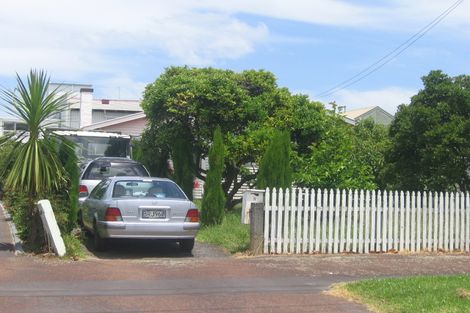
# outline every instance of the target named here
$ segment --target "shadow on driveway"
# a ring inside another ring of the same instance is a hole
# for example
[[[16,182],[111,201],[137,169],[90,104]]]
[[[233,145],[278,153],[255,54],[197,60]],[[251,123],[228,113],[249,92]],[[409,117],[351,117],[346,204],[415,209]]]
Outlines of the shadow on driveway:
[[[182,259],[193,258],[218,258],[229,257],[231,254],[218,247],[204,243],[196,242],[192,253],[183,252],[175,241],[167,240],[151,240],[125,239],[109,240],[106,251],[100,252],[94,250],[92,237],[88,237],[85,246],[90,254],[100,259],[127,259],[160,258],[178,258]]]
[[[4,242],[0,242],[0,251],[5,251],[14,252],[14,245],[10,243]]]

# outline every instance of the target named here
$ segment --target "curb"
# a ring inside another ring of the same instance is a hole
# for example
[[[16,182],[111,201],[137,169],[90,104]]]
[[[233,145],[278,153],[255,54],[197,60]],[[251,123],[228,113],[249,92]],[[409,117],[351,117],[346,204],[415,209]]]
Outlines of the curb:
[[[24,251],[21,242],[20,238],[18,237],[18,233],[15,225],[12,220],[11,216],[4,207],[2,203],[0,201],[0,207],[3,212],[4,217],[8,224],[10,229],[10,232],[15,251],[14,254],[17,255],[24,254]]]

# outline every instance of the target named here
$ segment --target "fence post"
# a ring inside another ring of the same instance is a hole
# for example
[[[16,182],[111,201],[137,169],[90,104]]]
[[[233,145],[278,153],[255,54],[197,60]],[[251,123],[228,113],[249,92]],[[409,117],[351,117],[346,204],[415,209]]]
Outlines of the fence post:
[[[254,255],[258,255],[263,253],[264,239],[264,203],[251,203],[250,218],[250,249]]]

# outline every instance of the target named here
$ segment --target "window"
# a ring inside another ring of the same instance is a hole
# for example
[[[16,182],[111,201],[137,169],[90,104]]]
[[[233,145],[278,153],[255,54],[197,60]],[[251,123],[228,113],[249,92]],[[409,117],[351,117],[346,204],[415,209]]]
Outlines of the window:
[[[130,155],[130,138],[112,137],[109,138],[105,137],[97,137],[77,135],[65,135],[66,138],[72,141],[76,144],[76,152],[78,156],[88,159],[91,159],[104,156],[115,157],[125,157]]]
[[[88,179],[93,180],[106,178],[116,176],[144,176],[148,177],[150,175],[148,173],[142,165],[138,163],[126,162],[110,162],[96,161],[91,164],[87,169],[82,179]]]
[[[115,183],[113,191],[113,197],[115,198],[119,197],[142,198],[156,198],[163,199],[167,198],[180,199],[187,199],[185,195],[178,186],[174,183],[170,181],[134,180],[123,180]]]
[[[110,180],[103,180],[94,188],[89,197],[93,199],[102,200],[110,183]]]

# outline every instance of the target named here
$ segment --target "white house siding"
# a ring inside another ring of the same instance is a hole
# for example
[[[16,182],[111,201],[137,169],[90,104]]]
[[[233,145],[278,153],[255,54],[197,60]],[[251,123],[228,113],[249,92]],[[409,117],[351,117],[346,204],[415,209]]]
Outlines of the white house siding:
[[[110,132],[120,132],[118,133],[129,135],[133,137],[140,137],[142,133],[146,126],[146,118],[140,118],[142,119],[137,119],[132,121],[124,122],[117,124],[95,129],[98,130]]]
[[[204,181],[201,180],[197,178],[195,180],[193,192],[193,198],[196,199],[202,199],[203,194],[204,190]],[[243,193],[247,190],[253,188],[246,183],[244,183],[237,192],[234,197],[234,199],[240,199],[243,197]],[[254,164],[247,164],[246,167],[248,168],[251,173],[255,173],[258,169],[258,167]],[[203,165],[202,166],[203,169],[208,169],[208,164],[207,159],[205,159],[201,161]],[[239,182],[241,178],[240,175],[237,180]]]
[[[378,106],[372,107],[357,109],[349,111],[342,113],[344,117],[345,117],[356,122],[370,118],[376,123],[379,124],[386,125],[384,126],[390,125],[393,120],[394,116]]]
[[[80,110],[78,109],[71,109],[69,112],[69,119],[70,123],[68,126],[72,129],[78,129],[80,126]]]
[[[92,114],[92,120],[93,124],[108,120],[126,116],[136,113],[135,111],[126,111],[106,110],[99,110],[93,109]]]
[[[373,110],[371,111],[366,113],[358,118],[357,120],[365,120],[369,118],[373,118],[372,119],[376,124],[389,125],[390,125],[393,119],[394,118],[390,116],[379,110]]]
[[[142,111],[140,104],[141,100],[101,99],[93,99],[93,86],[90,84],[58,84],[52,83],[49,90],[55,90],[57,87],[59,93],[69,93],[70,97],[68,103],[68,108],[56,117],[58,119],[56,127],[75,129],[83,128],[99,122],[137,113]]]

